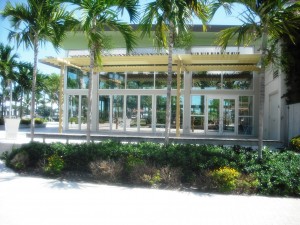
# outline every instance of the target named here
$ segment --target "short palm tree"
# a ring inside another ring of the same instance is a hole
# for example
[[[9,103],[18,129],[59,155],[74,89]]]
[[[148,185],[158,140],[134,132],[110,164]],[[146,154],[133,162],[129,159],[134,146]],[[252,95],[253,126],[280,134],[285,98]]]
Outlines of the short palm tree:
[[[80,25],[76,30],[83,32],[87,39],[90,53],[89,88],[88,94],[87,125],[87,143],[90,143],[92,110],[91,108],[93,99],[92,94],[94,87],[93,82],[94,70],[95,66],[101,66],[101,53],[107,46],[107,38],[105,35],[105,30],[109,29],[119,31],[122,35],[126,43],[127,51],[132,51],[136,39],[131,26],[123,22],[118,19],[119,14],[123,12],[123,10],[127,11],[132,21],[136,20],[138,13],[136,8],[138,1],[136,0],[62,0],[62,2],[68,2],[78,6],[78,10],[82,13],[82,17],[80,19]]]
[[[241,16],[242,25],[226,29],[221,32],[217,42],[223,47],[226,47],[230,40],[235,39],[238,46],[243,45],[247,45],[254,41],[259,40],[261,41],[261,59],[260,64],[261,68],[260,73],[259,117],[258,148],[258,158],[262,159],[262,154],[264,130],[264,120],[265,86],[265,77],[267,62],[270,54],[273,53],[269,47],[269,44],[280,40],[283,35],[288,35],[291,41],[294,42],[294,35],[297,29],[299,29],[300,19],[299,15],[300,7],[300,2],[292,2],[288,0],[223,0],[229,4],[237,3],[241,4],[247,9]]]
[[[171,118],[171,101],[172,69],[173,48],[179,36],[183,37],[188,34],[190,26],[191,26],[194,13],[202,20],[205,25],[208,18],[208,11],[204,3],[206,1],[184,0],[157,0],[147,4],[145,8],[143,17],[140,24],[142,38],[146,35],[150,36],[152,34],[153,24],[154,26],[153,36],[157,47],[166,49],[168,53],[168,65],[167,88],[166,118],[165,127],[165,145],[169,145],[169,141]]]
[[[9,39],[15,39],[18,46],[23,43],[26,48],[33,48],[34,54],[32,87],[31,100],[31,109],[30,113],[31,117],[31,141],[33,141],[34,135],[34,125],[35,103],[36,76],[37,74],[37,63],[40,44],[50,41],[57,50],[62,40],[65,36],[65,32],[74,21],[72,15],[63,8],[61,6],[56,0],[27,0],[27,4],[17,3],[13,6],[10,2],[7,3],[2,13],[2,17],[7,18],[11,21],[11,25],[12,29],[9,34]]]
[[[2,119],[4,115],[4,100],[5,96],[4,91],[7,85],[11,84],[11,80],[14,80],[15,78],[15,71],[14,71],[17,66],[17,61],[18,55],[15,53],[13,53],[13,48],[7,45],[0,43],[0,60],[1,58],[0,65],[0,73],[2,89]],[[11,116],[11,111],[10,114]]]

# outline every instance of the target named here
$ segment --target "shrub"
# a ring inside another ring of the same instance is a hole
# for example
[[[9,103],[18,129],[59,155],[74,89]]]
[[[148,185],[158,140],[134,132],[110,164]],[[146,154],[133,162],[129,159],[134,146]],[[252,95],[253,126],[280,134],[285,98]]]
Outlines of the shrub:
[[[47,174],[52,175],[56,175],[60,174],[62,170],[64,167],[64,161],[62,157],[56,154],[54,154],[47,159],[47,163],[44,169],[44,172]]]
[[[98,160],[91,162],[89,165],[91,171],[94,177],[98,180],[102,181],[115,182],[119,180],[122,174],[123,170],[123,165],[121,161],[105,160]]]
[[[168,187],[179,187],[181,183],[182,171],[180,168],[173,168],[169,166],[166,166],[159,169],[159,171],[161,180],[160,181],[161,183]]]
[[[30,125],[31,121],[30,119],[21,119],[20,122],[20,124],[26,125]]]
[[[240,173],[236,170],[232,168],[226,167],[221,167],[223,168],[216,169],[212,171],[209,172],[208,176],[212,178],[213,183],[217,186],[214,187],[219,191],[224,192],[230,192],[236,189],[237,187],[237,183],[239,176],[240,178]]]
[[[10,162],[11,166],[15,169],[18,170],[22,170],[26,168],[28,166],[29,162],[29,157],[27,152],[23,151],[22,151],[18,153],[12,158],[12,160]]]
[[[300,135],[295,137],[294,137],[290,140],[289,145],[291,148],[291,150],[296,150],[294,151],[300,152]]]
[[[0,117],[0,125],[4,125],[4,118],[2,117]]]
[[[35,124],[43,124],[44,123],[44,119],[40,118],[35,118],[34,120]]]
[[[135,184],[140,184],[144,185],[157,186],[161,180],[160,173],[156,166],[150,164],[142,163],[138,163],[133,166],[130,171],[129,176],[130,181]]]

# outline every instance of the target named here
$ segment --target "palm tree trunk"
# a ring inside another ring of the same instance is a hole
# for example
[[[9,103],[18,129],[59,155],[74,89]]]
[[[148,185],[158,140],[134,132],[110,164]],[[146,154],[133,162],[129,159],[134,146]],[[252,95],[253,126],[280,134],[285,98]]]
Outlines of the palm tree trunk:
[[[170,130],[171,120],[171,95],[172,77],[172,63],[173,45],[174,40],[173,35],[174,35],[172,25],[169,34],[169,42],[168,51],[169,49],[168,58],[168,68],[167,87],[167,92],[166,111],[166,115],[165,134],[165,145],[168,145],[169,143]]]
[[[23,98],[24,92],[22,89],[21,91],[20,106],[20,110],[19,113],[21,119],[23,116]]]
[[[34,61],[33,74],[32,85],[31,102],[31,112],[30,110],[31,126],[30,130],[31,136],[31,142],[33,142],[34,138],[34,123],[35,105],[35,97],[36,85],[37,67],[38,48],[38,38],[37,34],[35,34],[34,39],[33,45],[34,49]]]
[[[262,35],[262,41],[261,48],[262,52],[261,61],[261,70],[259,80],[260,85],[259,104],[259,121],[258,140],[258,160],[262,159],[263,142],[264,134],[264,114],[265,94],[265,83],[266,63],[266,57],[267,45],[267,41],[268,33],[266,27]]]
[[[87,143],[90,143],[91,129],[91,128],[92,108],[92,102],[93,98],[92,94],[93,88],[93,81],[92,83],[94,70],[95,59],[94,54],[95,56],[95,51],[93,46],[92,45],[90,52],[90,67],[89,82],[88,99],[87,117]]]

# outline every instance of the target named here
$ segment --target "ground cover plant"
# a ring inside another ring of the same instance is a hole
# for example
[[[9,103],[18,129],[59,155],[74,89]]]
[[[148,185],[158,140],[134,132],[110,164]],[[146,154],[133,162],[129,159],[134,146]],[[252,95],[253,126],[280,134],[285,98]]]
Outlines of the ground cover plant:
[[[300,155],[293,151],[284,150],[278,151],[264,150],[262,160],[257,161],[257,152],[251,149],[237,146],[229,147],[206,145],[186,145],[172,144],[167,146],[151,143],[123,144],[110,141],[98,143],[67,144],[59,143],[46,144],[42,143],[30,143],[1,156],[8,166],[20,172],[32,172],[48,176],[64,177],[68,174],[80,174],[83,179],[87,178],[91,181],[130,185],[139,185],[164,188],[195,188],[200,191],[205,191],[225,193],[236,193],[259,194],[277,196],[300,196]]]

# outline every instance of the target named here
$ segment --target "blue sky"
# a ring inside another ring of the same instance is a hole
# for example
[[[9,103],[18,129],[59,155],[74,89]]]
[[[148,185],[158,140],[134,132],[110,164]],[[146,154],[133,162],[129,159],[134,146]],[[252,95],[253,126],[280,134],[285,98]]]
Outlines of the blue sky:
[[[17,49],[13,41],[9,43],[7,39],[8,31],[10,28],[10,24],[8,20],[0,19],[0,43],[8,44],[13,47],[19,56],[20,61],[33,62],[33,51],[30,49],[25,49],[22,45]],[[210,23],[214,25],[235,25],[240,23],[236,17],[242,9],[236,7],[236,12],[230,16],[225,14],[224,10],[220,9]],[[40,47],[40,50],[38,58],[40,59],[48,56],[57,57],[64,57],[65,53],[62,49],[58,52],[48,43],[44,46]],[[39,62],[38,69],[42,72],[48,74],[55,73],[59,73],[59,70],[49,66],[44,65]],[[5,0],[0,0],[0,10],[2,11],[7,1]],[[26,2],[26,0],[9,0],[13,5],[16,3]],[[151,2],[148,0],[141,0],[140,3],[142,5],[146,2]],[[201,21],[195,19],[194,24],[199,24]]]

